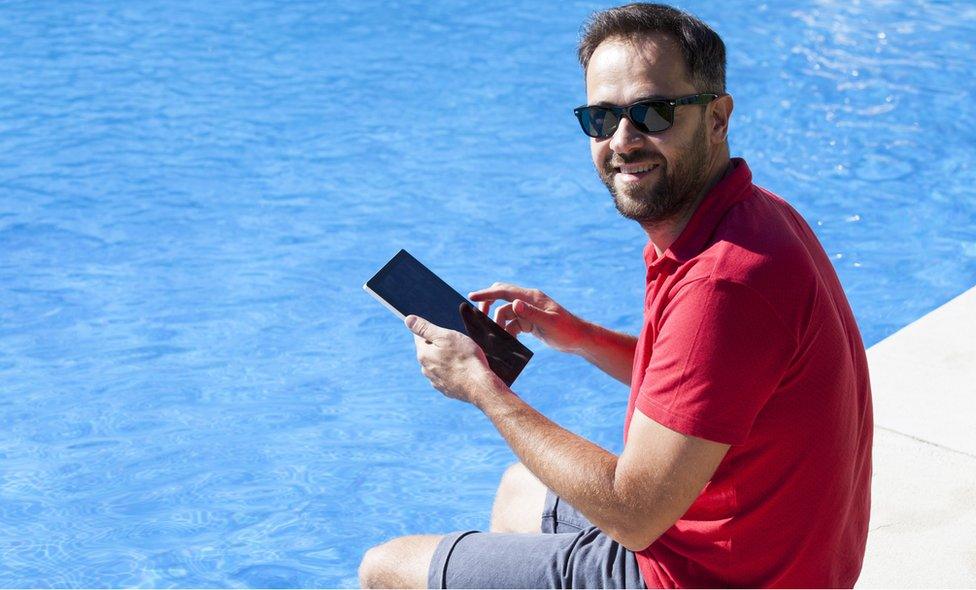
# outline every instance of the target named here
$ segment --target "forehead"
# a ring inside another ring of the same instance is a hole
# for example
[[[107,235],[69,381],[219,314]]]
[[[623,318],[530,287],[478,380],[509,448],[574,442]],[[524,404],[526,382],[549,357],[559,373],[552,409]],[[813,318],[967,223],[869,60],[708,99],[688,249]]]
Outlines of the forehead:
[[[675,40],[665,34],[655,34],[632,40],[612,38],[601,43],[591,56],[586,73],[587,103],[592,104],[600,103],[627,104],[647,97],[676,97],[694,93],[694,86],[689,79],[680,48]]]

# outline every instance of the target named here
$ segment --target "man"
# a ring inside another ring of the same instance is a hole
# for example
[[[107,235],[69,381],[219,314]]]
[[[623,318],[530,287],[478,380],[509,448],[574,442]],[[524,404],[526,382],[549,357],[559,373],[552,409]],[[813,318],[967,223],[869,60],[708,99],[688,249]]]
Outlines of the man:
[[[500,300],[495,320],[514,334],[530,332],[558,350],[579,354],[631,388],[622,455],[616,456],[554,424],[522,401],[489,370],[481,350],[467,337],[414,316],[406,317],[424,373],[443,394],[474,404],[487,415],[521,461],[504,475],[492,516],[492,531],[398,538],[367,552],[359,573],[366,587],[710,587],[731,586],[852,587],[859,574],[866,540],[870,498],[872,423],[870,389],[862,340],[833,267],[807,223],[782,199],[753,184],[747,163],[730,157],[726,136],[734,101],[725,91],[725,50],[721,39],[699,19],[662,5],[633,4],[599,13],[588,23],[578,52],[585,72],[587,105],[576,110],[583,131],[590,136],[593,161],[622,215],[638,222],[647,233],[645,318],[639,339],[607,330],[574,316],[540,291],[500,284],[469,295],[486,310]]]

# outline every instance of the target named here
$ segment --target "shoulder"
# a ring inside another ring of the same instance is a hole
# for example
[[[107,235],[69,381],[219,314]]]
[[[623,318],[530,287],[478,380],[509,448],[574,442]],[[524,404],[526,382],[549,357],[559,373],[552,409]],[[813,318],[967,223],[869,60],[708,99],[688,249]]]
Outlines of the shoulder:
[[[753,185],[751,195],[728,208],[699,254],[682,265],[668,295],[673,303],[689,302],[692,309],[701,309],[705,301],[719,293],[723,302],[739,304],[755,313],[765,309],[790,331],[793,339],[798,337],[805,313],[821,291],[823,267],[831,265],[812,231],[796,210],[779,196]]]
[[[796,210],[782,198],[760,187],[753,185],[751,194],[731,207],[723,217],[697,260],[697,276],[743,284],[762,293],[772,286],[778,289],[809,276],[814,272],[814,262],[810,253],[811,238],[815,241],[812,231]]]

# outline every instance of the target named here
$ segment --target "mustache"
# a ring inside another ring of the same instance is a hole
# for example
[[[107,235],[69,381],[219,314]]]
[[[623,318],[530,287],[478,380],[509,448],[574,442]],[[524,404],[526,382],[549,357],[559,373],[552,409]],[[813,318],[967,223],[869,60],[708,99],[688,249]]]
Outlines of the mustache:
[[[605,169],[609,170],[614,168],[618,168],[626,164],[637,162],[643,162],[664,163],[664,158],[660,154],[650,151],[643,151],[627,154],[614,154],[605,161]]]

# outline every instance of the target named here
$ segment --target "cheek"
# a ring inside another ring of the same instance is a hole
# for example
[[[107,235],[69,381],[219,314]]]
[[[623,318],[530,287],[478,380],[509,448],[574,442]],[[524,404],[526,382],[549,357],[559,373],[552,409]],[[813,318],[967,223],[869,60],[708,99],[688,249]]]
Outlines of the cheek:
[[[672,137],[657,137],[648,142],[646,149],[649,154],[653,154],[653,157],[664,161],[665,166],[670,170],[676,158],[680,158],[681,148],[675,145]]]
[[[609,141],[597,141],[591,138],[590,141],[590,145],[591,157],[594,164],[598,169],[602,170],[604,163],[610,155]]]

